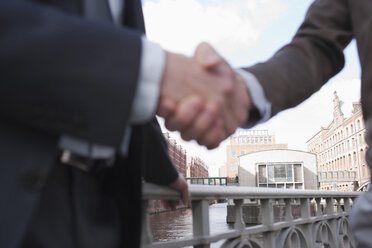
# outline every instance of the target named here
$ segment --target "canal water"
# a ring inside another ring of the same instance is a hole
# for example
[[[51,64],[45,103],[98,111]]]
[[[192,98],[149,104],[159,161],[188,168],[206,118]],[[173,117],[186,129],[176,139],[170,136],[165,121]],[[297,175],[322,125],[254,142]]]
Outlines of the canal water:
[[[154,241],[165,241],[177,239],[192,235],[192,213],[191,209],[183,209],[174,211],[155,214],[150,216],[150,223]],[[209,206],[210,231],[212,234],[216,233],[220,233],[229,230],[233,229],[233,225],[226,223],[227,203],[217,203]],[[211,247],[219,247],[224,242],[217,242],[219,243],[212,244]]]

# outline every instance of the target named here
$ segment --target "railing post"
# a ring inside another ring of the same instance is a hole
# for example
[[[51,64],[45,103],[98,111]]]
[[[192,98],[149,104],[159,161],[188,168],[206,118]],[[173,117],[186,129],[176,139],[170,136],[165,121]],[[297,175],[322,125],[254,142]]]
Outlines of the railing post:
[[[315,199],[317,206],[316,216],[320,217],[321,215],[322,217],[323,213],[321,203],[321,198],[317,198]]]
[[[269,227],[272,227],[274,222],[274,217],[272,200],[270,199],[262,199],[261,202],[261,210],[262,224]],[[275,231],[268,231],[263,233],[263,247],[266,248],[270,248],[275,247]]]
[[[209,221],[209,205],[207,200],[193,200],[192,203],[193,229],[193,233],[194,237],[205,237],[209,235],[210,234]],[[208,248],[211,246],[208,244],[201,244],[203,245],[197,245],[193,247],[195,248]]]
[[[348,198],[344,198],[344,211],[348,213],[350,213],[351,209],[350,198],[346,197]]]
[[[327,215],[331,215],[334,214],[334,199],[332,198],[326,198],[326,211],[325,211]]]
[[[311,216],[310,205],[310,199],[308,198],[301,198],[300,200],[301,214],[301,218],[307,222],[308,222]],[[303,224],[301,227],[302,230],[305,235],[305,238],[307,243],[307,247],[312,247],[311,243],[312,245],[313,236],[311,226],[312,228],[312,224],[311,223],[309,224]]]
[[[332,218],[328,220],[328,223],[331,229],[332,236],[334,237],[336,244],[337,242],[337,236],[338,238],[337,229],[337,219],[333,218]],[[334,198],[331,197],[326,199],[326,214],[329,215],[333,215],[335,214],[334,203]]]
[[[245,223],[243,217],[243,199],[234,199],[235,208],[235,219],[234,228],[238,230],[241,230],[245,228]]]
[[[301,218],[303,219],[307,219],[311,217],[310,210],[310,202],[308,198],[302,198],[300,199],[301,213]]]
[[[149,205],[149,200],[142,200],[142,220],[141,225],[142,223],[141,234],[141,246],[148,245],[152,243],[152,236],[150,226],[148,209]]]
[[[341,202],[341,198],[336,198],[337,206],[337,213],[342,213],[343,211],[342,212]]]
[[[292,207],[291,203],[291,199],[289,198],[288,198],[284,200],[285,204],[285,220],[291,222],[293,221]]]

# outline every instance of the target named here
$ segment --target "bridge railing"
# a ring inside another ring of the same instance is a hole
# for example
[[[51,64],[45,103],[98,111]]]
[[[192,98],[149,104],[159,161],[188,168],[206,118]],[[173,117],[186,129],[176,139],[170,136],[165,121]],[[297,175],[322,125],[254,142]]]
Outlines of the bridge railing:
[[[185,177],[185,180],[190,184],[194,184],[211,185],[226,186],[228,183],[228,178],[226,177]]]
[[[165,200],[177,200],[181,198],[178,193],[168,188],[146,183],[143,188],[143,204],[142,235],[141,240],[143,248],[158,247],[164,248],[192,246],[196,248],[209,248],[212,243],[223,240],[223,248],[243,247],[260,248],[276,248],[299,247],[303,248],[324,247],[336,248],[343,247],[354,247],[353,239],[351,235],[348,218],[353,201],[361,193],[355,192],[340,192],[305,190],[276,189],[226,186],[222,187],[190,185],[190,197],[192,204],[193,235],[182,239],[163,242],[153,242],[152,239],[147,208],[150,200],[158,199]],[[209,200],[230,199],[234,202],[235,220],[234,229],[221,233],[211,234],[209,222]],[[243,204],[245,199],[256,200],[260,203],[262,223],[252,226],[247,226],[243,220]],[[274,208],[275,204],[283,204],[285,220],[276,222],[274,218]],[[293,202],[299,203],[300,214],[299,218],[293,218],[292,207]],[[315,206],[314,214],[311,213],[311,204]],[[262,235],[260,239],[253,238],[258,235]]]

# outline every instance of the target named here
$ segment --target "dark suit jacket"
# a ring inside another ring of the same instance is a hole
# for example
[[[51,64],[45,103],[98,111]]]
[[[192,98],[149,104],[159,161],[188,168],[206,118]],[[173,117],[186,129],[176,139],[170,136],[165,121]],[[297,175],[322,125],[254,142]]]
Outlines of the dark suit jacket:
[[[101,171],[86,173],[59,163],[57,142],[61,134],[69,134],[86,140],[90,142],[119,147],[128,121],[138,78],[141,52],[141,35],[145,33],[140,0],[125,0],[124,29],[110,24],[88,21],[81,17],[82,9],[80,0],[45,0],[35,1],[7,0],[0,2],[0,189],[0,247],[137,247],[139,242],[141,198],[141,173],[149,181],[165,185],[176,179],[178,175],[169,158],[165,141],[155,119],[150,123],[134,127],[128,157],[124,158],[118,155],[114,167]]]
[[[366,141],[370,147],[372,143],[372,20],[372,1],[358,0],[316,0],[309,9],[305,19],[296,34],[291,43],[283,47],[269,60],[246,69],[254,74],[262,85],[266,96],[272,104],[272,114],[274,115],[282,110],[296,105],[303,101],[320,88],[333,76],[341,70],[344,65],[343,49],[348,45],[352,38],[356,38],[362,70],[361,82],[362,86],[361,102],[367,131]],[[369,149],[367,156],[368,165],[372,167],[372,157]]]

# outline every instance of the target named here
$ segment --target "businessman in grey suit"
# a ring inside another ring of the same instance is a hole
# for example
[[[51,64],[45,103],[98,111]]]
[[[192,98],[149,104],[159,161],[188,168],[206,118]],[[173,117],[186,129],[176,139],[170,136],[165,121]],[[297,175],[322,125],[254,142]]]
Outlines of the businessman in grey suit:
[[[362,71],[361,80],[362,85],[361,98],[364,119],[367,132],[365,138],[368,145],[372,146],[372,14],[372,1],[358,0],[316,0],[310,7],[302,24],[291,42],[283,47],[267,61],[248,68],[243,68],[242,74],[247,82],[252,103],[250,119],[246,125],[251,126],[264,121],[283,110],[297,105],[306,99],[323,86],[329,79],[340,71],[344,65],[344,58],[343,51],[353,38],[356,39]],[[357,247],[362,248],[372,247],[372,187],[354,203],[350,220]],[[176,115],[168,119],[170,128],[188,130],[194,128],[194,123],[182,121]],[[366,160],[370,169],[372,165],[372,152],[369,148],[366,154]],[[191,135],[186,138],[198,138]],[[182,123],[191,123],[186,126]],[[208,62],[203,66],[209,66]],[[181,108],[187,108],[186,104]]]

